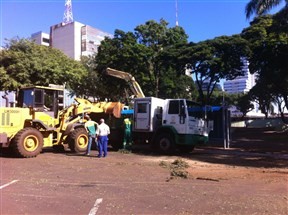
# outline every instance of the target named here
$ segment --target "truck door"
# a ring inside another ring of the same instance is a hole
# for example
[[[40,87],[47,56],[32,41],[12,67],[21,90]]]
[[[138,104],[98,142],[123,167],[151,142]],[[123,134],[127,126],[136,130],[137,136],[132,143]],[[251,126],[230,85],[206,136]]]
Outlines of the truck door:
[[[136,102],[134,111],[134,130],[137,131],[141,130],[145,131],[149,130],[151,122],[150,117],[150,101],[146,100],[140,100],[138,101],[134,101]]]
[[[187,129],[186,130],[188,118],[187,117],[186,108],[185,104],[183,100],[169,100],[167,106],[168,104],[167,110],[166,108],[167,113],[165,117],[165,124],[168,125],[172,126],[176,129],[178,133],[185,134]]]

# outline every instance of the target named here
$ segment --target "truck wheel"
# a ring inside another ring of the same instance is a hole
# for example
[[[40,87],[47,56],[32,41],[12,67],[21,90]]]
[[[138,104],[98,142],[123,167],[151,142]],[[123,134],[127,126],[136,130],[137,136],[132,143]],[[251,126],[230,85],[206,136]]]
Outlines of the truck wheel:
[[[172,136],[172,135],[165,133],[161,133],[156,139],[156,143],[158,147],[158,150],[162,153],[166,154],[170,154],[174,152],[175,152],[175,142]]]
[[[26,158],[35,157],[39,154],[41,153],[43,146],[43,137],[41,133],[36,129],[31,127],[27,127],[19,131],[15,136],[12,141],[12,148],[15,153],[20,157]]]
[[[86,152],[88,144],[88,136],[86,130],[83,128],[77,128],[71,132],[68,138],[69,138],[69,142],[68,144],[71,151],[79,153],[84,152]]]

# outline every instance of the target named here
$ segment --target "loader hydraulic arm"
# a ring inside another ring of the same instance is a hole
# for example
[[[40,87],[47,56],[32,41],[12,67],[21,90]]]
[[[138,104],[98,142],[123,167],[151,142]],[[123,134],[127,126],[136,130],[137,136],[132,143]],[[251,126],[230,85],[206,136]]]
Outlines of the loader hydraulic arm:
[[[94,114],[101,113],[106,114],[110,114],[117,118],[121,118],[121,111],[124,105],[125,104],[123,104],[119,102],[102,102],[92,103],[89,101],[85,99],[81,98],[75,98],[75,104],[73,104],[59,112],[59,118],[58,116],[60,127],[65,129],[67,125],[71,123],[72,120],[74,123],[78,121],[83,118],[84,114],[88,113],[89,114],[93,113]]]
[[[114,69],[108,67],[106,70],[106,74],[117,78],[125,80],[129,85],[131,90],[134,94],[136,98],[144,98],[145,96],[140,86],[133,76],[130,74],[126,72],[121,71]]]

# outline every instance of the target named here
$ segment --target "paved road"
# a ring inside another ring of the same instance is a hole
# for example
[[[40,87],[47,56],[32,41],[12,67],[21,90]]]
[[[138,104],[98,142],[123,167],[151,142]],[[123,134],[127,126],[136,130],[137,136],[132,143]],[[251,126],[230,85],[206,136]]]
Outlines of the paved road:
[[[1,179],[0,214],[54,214],[143,214],[249,214],[281,214],[287,211],[287,184],[283,181],[256,181],[248,176],[255,171],[253,166],[248,168],[248,172],[238,178],[234,175],[222,174],[219,170],[234,170],[235,164],[229,167],[209,164],[199,161],[202,157],[211,157],[212,151],[197,150],[191,154],[190,160],[192,173],[190,178],[186,179],[179,178],[171,180],[169,169],[161,167],[159,164],[163,159],[172,161],[180,157],[174,156],[168,157],[149,154],[124,154],[117,152],[109,152],[108,158],[96,158],[96,151],[89,157],[68,153],[61,153],[45,152],[35,158],[27,159],[21,159],[6,157],[0,157],[1,173]],[[210,180],[212,178],[198,177],[206,166],[209,172],[215,171],[214,179],[218,173],[217,180]],[[217,152],[217,159],[228,155]],[[288,173],[280,169],[283,178]],[[272,174],[276,169],[272,168]],[[240,167],[246,169],[248,167]]]

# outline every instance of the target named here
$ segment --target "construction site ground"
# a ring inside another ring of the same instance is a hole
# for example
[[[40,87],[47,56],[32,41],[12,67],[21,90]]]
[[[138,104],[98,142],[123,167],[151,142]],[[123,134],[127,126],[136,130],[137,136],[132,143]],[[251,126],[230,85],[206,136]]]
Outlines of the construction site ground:
[[[2,151],[0,159],[1,178],[0,189],[0,215],[31,214],[70,214],[163,214],[183,215],[190,214],[236,214],[283,215],[288,213],[288,133],[272,131],[268,129],[248,129],[242,128],[233,130],[229,149],[224,149],[222,143],[211,143],[205,146],[196,148],[189,154],[178,154],[166,156],[151,152],[148,146],[133,146],[132,152],[110,150],[107,158],[96,158],[97,151],[93,150],[89,157],[72,153],[68,150],[63,153],[56,153],[48,149],[35,158],[27,159],[14,158]]]

